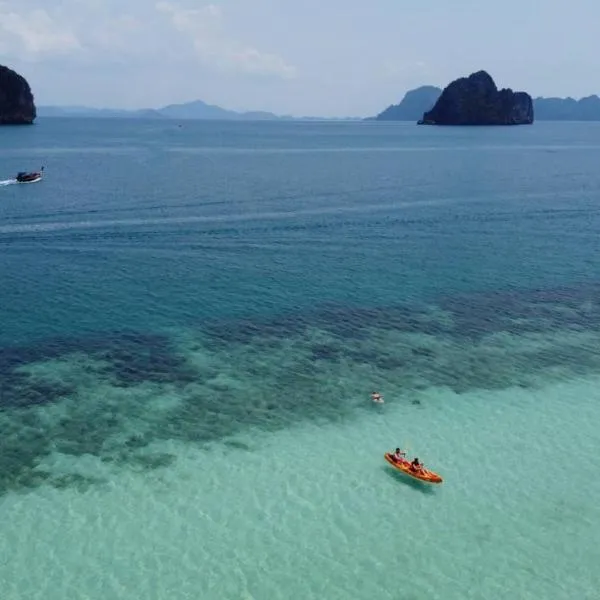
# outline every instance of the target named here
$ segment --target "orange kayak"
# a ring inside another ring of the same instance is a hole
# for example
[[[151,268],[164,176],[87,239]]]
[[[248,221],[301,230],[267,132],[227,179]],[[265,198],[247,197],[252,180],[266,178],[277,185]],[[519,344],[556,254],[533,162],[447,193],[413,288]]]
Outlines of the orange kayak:
[[[393,466],[398,470],[418,480],[430,483],[442,483],[442,477],[434,472],[424,469],[420,472],[416,472],[410,469],[410,463],[406,462],[400,463],[395,461],[391,453],[385,453],[384,458]]]

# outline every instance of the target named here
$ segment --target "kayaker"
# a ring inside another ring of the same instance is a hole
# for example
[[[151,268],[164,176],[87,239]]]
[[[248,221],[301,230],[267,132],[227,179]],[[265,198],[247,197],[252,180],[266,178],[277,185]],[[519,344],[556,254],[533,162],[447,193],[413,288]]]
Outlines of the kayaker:
[[[412,461],[410,465],[410,469],[416,472],[422,472],[424,469],[423,464],[419,462],[419,460],[416,456],[413,461]]]
[[[408,462],[405,458],[406,454],[398,448],[396,448],[395,452],[393,455],[393,459],[397,462],[399,463],[403,463]]]
[[[373,391],[371,395],[372,401],[376,403],[383,403],[383,398],[381,394],[375,391]]]

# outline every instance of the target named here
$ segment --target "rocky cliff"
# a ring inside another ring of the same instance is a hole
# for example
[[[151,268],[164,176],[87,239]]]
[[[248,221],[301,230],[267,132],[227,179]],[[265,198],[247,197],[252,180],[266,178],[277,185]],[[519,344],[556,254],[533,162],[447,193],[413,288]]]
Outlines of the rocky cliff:
[[[0,125],[32,124],[36,117],[36,110],[32,93],[29,84],[23,77],[7,67],[0,65]]]
[[[452,82],[445,88],[432,109],[424,114],[418,124],[447,125],[507,125],[530,124],[534,121],[533,103],[530,95],[524,92],[514,92],[510,89],[504,89],[498,90],[491,76],[486,71],[479,71],[467,77],[460,78]]]

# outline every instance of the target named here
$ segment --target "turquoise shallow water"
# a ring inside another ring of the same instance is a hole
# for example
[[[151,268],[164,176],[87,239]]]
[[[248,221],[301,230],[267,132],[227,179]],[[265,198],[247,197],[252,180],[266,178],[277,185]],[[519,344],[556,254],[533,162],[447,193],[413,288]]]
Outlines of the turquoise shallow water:
[[[593,598],[598,586],[596,540],[600,538],[598,435],[600,355],[598,165],[600,128],[590,124],[538,124],[529,128],[440,129],[373,123],[180,123],[43,120],[34,128],[2,130],[0,157],[6,180],[19,170],[45,164],[48,176],[40,185],[0,185],[0,505],[5,518],[0,526],[0,578],[4,598],[353,598]],[[401,444],[446,479],[434,489],[407,480],[389,469],[382,453]],[[382,391],[387,403],[376,407],[367,400],[373,388]]]

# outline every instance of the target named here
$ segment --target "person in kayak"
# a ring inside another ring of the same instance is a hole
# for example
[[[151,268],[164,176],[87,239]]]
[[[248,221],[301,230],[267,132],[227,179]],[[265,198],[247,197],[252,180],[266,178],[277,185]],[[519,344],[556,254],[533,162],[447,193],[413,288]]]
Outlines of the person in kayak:
[[[406,456],[405,452],[401,451],[400,448],[396,448],[395,453],[392,455],[394,460],[395,461],[399,463],[404,463],[408,462],[405,457]]]
[[[410,469],[415,472],[419,473],[424,471],[424,467],[417,457],[415,457],[413,461],[410,464]]]

